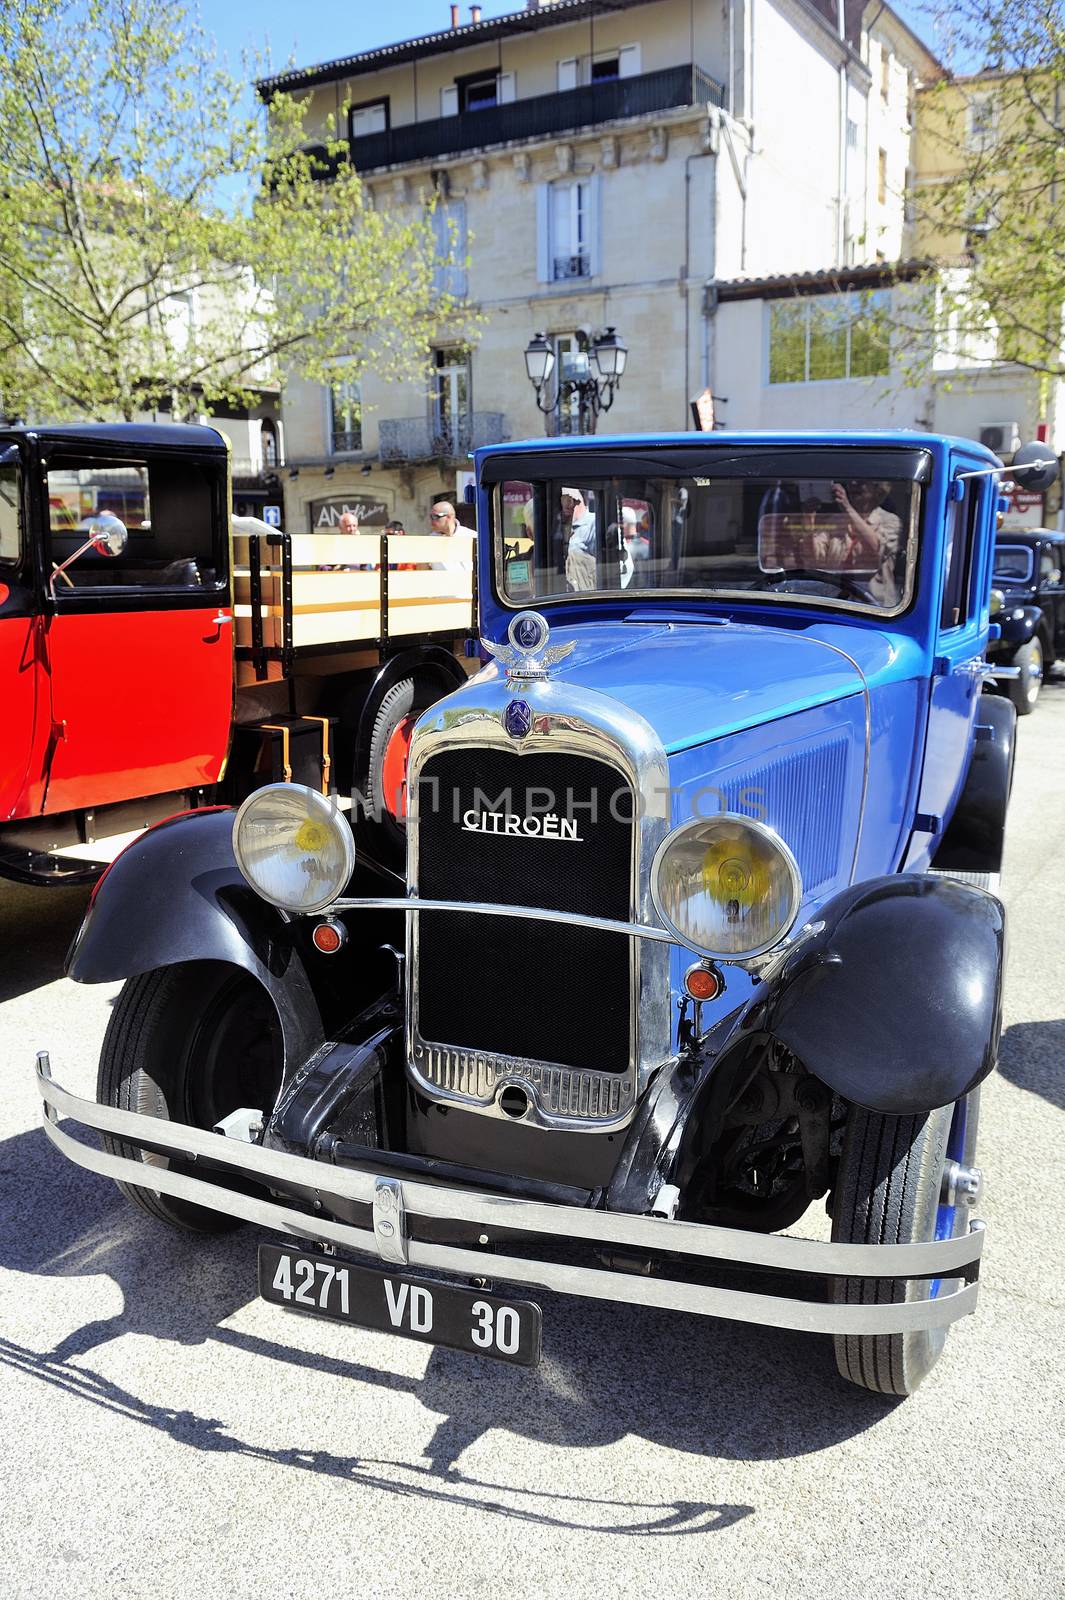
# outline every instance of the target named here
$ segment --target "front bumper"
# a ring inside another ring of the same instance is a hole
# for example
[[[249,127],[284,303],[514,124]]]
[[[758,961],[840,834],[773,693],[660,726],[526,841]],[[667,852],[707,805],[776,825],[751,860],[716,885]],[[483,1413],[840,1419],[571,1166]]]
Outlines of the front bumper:
[[[89,1171],[200,1205],[300,1240],[318,1240],[371,1258],[382,1270],[426,1269],[465,1280],[484,1276],[564,1294],[654,1307],[802,1331],[851,1335],[887,1334],[944,1327],[974,1310],[984,1230],[975,1222],[966,1236],[920,1244],[884,1245],[843,1244],[753,1233],[686,1221],[537,1202],[338,1167],[77,1098],[52,1080],[47,1055],[38,1055],[37,1074],[47,1136],[61,1153]],[[683,1277],[685,1269],[700,1265],[798,1272],[816,1280],[899,1279],[960,1280],[956,1288],[925,1298],[878,1304],[843,1304],[712,1286]],[[410,1218],[481,1227],[483,1240],[523,1233],[556,1246],[583,1242],[607,1250],[666,1256],[654,1276],[437,1243],[412,1236]],[[110,1154],[74,1139],[58,1125],[60,1113],[85,1126],[174,1159],[220,1167],[263,1186],[313,1195],[309,1212],[179,1172]],[[368,1206],[372,1227],[362,1228],[329,1217],[331,1199]],[[671,1267],[679,1276],[660,1275]]]

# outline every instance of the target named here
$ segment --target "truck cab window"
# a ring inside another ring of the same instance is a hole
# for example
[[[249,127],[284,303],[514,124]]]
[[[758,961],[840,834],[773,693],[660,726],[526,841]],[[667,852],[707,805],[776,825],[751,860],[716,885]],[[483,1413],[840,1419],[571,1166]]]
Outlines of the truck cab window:
[[[17,465],[13,463],[0,465],[0,563],[11,566],[18,561],[20,553],[20,517],[19,472]]]
[[[125,550],[117,558],[87,550],[65,573],[74,590],[111,588],[194,589],[215,586],[221,563],[215,547],[216,537],[212,482],[198,462],[155,460],[150,464],[110,461],[87,462],[83,459],[54,459],[47,473],[50,562],[59,565],[84,543],[94,520],[104,512],[114,513],[125,524],[129,536]]]
[[[966,485],[963,499],[952,503],[949,510],[944,584],[940,623],[941,629],[949,629],[960,625],[966,621],[969,613],[968,600],[970,586],[971,556],[980,492],[979,482],[970,481]]]

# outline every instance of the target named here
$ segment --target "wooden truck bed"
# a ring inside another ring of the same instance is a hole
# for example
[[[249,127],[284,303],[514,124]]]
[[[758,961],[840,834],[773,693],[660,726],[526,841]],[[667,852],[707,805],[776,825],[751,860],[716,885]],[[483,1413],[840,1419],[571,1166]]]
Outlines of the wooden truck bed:
[[[380,653],[398,639],[442,635],[455,637],[476,631],[476,538],[462,531],[448,538],[399,535],[281,534],[233,534],[234,604],[238,687],[290,677],[300,657],[369,650]]]

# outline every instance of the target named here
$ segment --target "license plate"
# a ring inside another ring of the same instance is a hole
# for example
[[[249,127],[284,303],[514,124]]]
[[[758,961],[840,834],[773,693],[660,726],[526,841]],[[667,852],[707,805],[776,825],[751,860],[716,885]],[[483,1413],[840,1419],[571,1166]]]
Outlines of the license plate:
[[[527,1366],[536,1366],[541,1358],[542,1310],[532,1302],[507,1300],[494,1295],[359,1266],[339,1259],[261,1243],[258,1257],[259,1291],[264,1300],[315,1315]]]

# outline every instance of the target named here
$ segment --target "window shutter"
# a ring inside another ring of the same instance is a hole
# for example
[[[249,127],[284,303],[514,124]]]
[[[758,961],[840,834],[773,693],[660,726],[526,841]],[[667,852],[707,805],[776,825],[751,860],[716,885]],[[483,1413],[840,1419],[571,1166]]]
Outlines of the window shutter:
[[[458,115],[458,89],[456,85],[442,87],[440,91],[440,112],[442,117]]]
[[[500,104],[513,102],[516,97],[516,75],[513,71],[498,74],[497,85],[497,97]]]
[[[602,180],[600,174],[595,174],[588,180],[587,211],[589,274],[593,277],[598,276],[602,269]]]
[[[548,183],[538,185],[536,195],[536,229],[537,279],[541,282],[551,282],[553,277],[551,259],[550,218],[551,188]]]
[[[619,77],[623,78],[640,75],[641,71],[641,48],[639,43],[622,47],[619,51]]]
[[[575,57],[559,60],[557,64],[557,87],[559,92],[575,89],[578,83],[578,59]]]

